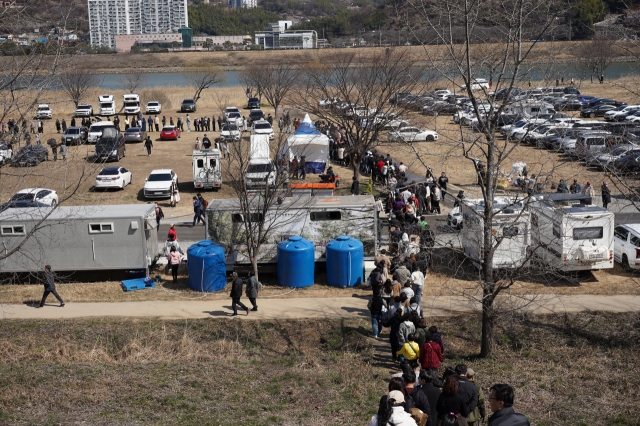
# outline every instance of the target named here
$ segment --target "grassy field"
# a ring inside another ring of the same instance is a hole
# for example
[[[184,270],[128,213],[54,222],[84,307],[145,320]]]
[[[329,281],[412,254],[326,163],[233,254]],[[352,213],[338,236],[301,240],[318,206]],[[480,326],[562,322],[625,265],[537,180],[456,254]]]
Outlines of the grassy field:
[[[110,425],[117,424],[246,425],[364,425],[376,410],[379,397],[386,392],[387,380],[398,367],[390,363],[387,339],[369,339],[370,325],[364,312],[361,320],[244,322],[224,320],[177,321],[143,320],[3,321],[0,325],[0,384],[0,423],[5,424],[75,424]],[[476,371],[479,383],[485,390],[496,382],[509,382],[516,390],[516,409],[528,416],[533,425],[586,425],[593,426],[636,425],[639,393],[637,385],[640,318],[637,314],[584,313],[565,316],[537,316],[515,319],[499,327],[496,355],[489,359],[473,359],[479,348],[479,322],[475,316],[430,319],[442,330],[446,348],[445,366],[464,362]]]

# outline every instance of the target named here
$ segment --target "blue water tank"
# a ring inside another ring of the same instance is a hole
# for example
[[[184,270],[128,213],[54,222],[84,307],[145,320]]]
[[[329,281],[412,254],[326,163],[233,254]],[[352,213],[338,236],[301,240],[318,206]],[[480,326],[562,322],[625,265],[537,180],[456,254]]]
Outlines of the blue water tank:
[[[364,280],[364,250],[363,245],[360,241],[349,236],[343,235],[329,242],[326,247],[326,258],[327,280],[328,285],[336,287],[351,287],[362,284]]]
[[[314,284],[314,269],[315,265],[314,250],[314,245],[311,241],[306,240],[299,236],[291,236],[287,240],[283,241],[278,244],[278,255],[277,274],[278,284],[282,286],[298,288],[307,287]]]
[[[227,286],[226,273],[225,250],[219,245],[209,240],[203,240],[189,247],[187,251],[188,260],[189,286],[193,291],[212,292],[223,290]]]

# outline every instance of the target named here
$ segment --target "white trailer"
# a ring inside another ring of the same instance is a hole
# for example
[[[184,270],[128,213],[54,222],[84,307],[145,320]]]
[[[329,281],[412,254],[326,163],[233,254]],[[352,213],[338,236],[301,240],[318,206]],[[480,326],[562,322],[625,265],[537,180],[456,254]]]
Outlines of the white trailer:
[[[221,160],[221,153],[219,149],[201,149],[192,151],[192,161],[194,185],[195,189],[213,189],[217,192],[220,188],[222,183]]]
[[[533,256],[543,264],[557,270],[564,271],[596,270],[614,268],[614,213],[599,206],[592,205],[592,198],[579,194],[556,193],[536,195],[529,204],[531,215],[532,243]]]
[[[492,245],[495,249],[493,255],[493,269],[516,269],[524,266],[528,266],[531,246],[530,216],[523,201],[513,197],[496,197],[493,202],[492,210],[494,215],[492,222]],[[469,199],[461,201],[461,209],[464,225],[461,229],[460,236],[461,245],[466,256],[478,267],[484,262],[484,212],[485,204],[483,199]]]
[[[129,205],[61,206],[53,210],[49,208],[12,208],[0,213],[0,250],[7,254],[22,244],[19,250],[0,261],[0,273],[40,272],[46,264],[50,264],[55,271],[77,271],[118,270],[144,272],[148,273],[148,268],[158,257],[158,241],[154,204],[133,204]]]
[[[257,219],[263,219],[266,226],[271,228],[262,247],[259,260],[259,264],[275,264],[277,260],[277,244],[291,236],[298,235],[315,243],[315,259],[322,262],[327,242],[341,235],[348,235],[363,242],[365,260],[374,260],[375,254],[377,218],[373,196],[339,196],[331,197],[313,196],[283,197],[280,203],[275,203],[269,208],[266,218],[262,218],[258,208],[254,214]],[[224,247],[226,252],[227,269],[231,270],[234,266],[249,265],[250,261],[246,254],[246,240],[242,214],[239,204],[239,199],[212,199],[206,211],[206,234],[208,238]],[[256,195],[255,202],[259,204],[260,195]]]
[[[250,136],[250,144],[249,163],[245,172],[244,181],[247,190],[252,190],[257,188],[274,187],[276,182],[276,168],[271,158],[268,134],[255,134]]]
[[[99,107],[101,116],[108,116],[115,115],[117,111],[116,110],[116,104],[114,95],[99,95]]]
[[[545,114],[554,114],[555,112],[554,106],[546,102],[535,100],[522,100],[511,103],[505,110],[507,114],[512,114],[527,118],[533,118]]]
[[[140,113],[140,95],[136,93],[129,93],[123,95],[124,109],[124,114],[136,114]]]

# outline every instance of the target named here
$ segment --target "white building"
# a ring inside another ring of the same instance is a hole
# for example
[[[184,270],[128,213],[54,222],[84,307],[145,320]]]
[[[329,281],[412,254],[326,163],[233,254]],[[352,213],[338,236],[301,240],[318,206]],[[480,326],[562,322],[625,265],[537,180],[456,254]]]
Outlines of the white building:
[[[288,29],[293,25],[292,21],[279,21],[274,23],[270,23],[266,31],[258,32],[255,33],[255,44],[260,45],[264,50],[275,49],[302,49],[317,48],[317,35],[316,31],[309,30],[297,31],[292,31]]]
[[[257,6],[257,0],[228,0],[228,7],[231,8],[256,8]]]
[[[91,42],[92,47],[108,47],[112,49],[116,49],[115,35],[158,34],[177,32],[179,28],[188,27],[187,0],[88,0],[89,21]]]

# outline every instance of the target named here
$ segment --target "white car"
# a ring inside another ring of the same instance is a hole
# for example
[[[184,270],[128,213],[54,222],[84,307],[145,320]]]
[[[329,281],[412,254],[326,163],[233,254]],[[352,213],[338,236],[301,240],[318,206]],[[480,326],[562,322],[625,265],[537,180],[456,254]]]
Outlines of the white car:
[[[237,107],[231,106],[227,106],[223,112],[224,119],[227,120],[228,117],[230,113],[240,113],[240,111]]]
[[[0,165],[2,165],[11,160],[12,156],[12,149],[7,145],[3,143],[0,143]]]
[[[91,105],[85,104],[82,104],[78,105],[75,111],[75,116],[78,117],[84,116],[85,117],[89,117],[93,115],[93,109]]]
[[[474,79],[472,79],[470,88],[473,91],[485,89],[489,89],[489,84],[486,79],[478,78]],[[466,90],[467,88],[466,84],[461,86],[460,87],[461,90]]]
[[[149,114],[157,114],[161,113],[161,104],[157,101],[151,101],[147,103],[146,108],[146,113]]]
[[[422,130],[416,127],[406,126],[408,127],[402,127],[395,130],[389,132],[389,141],[413,142],[424,141],[435,141],[439,138],[437,132],[429,130]]]
[[[323,99],[318,102],[318,107],[323,108],[327,108],[333,105],[335,105],[343,101],[339,98],[325,98],[327,99]]]
[[[27,189],[20,190],[9,199],[9,202],[25,201],[32,202],[38,202],[49,206],[54,207],[58,204],[58,197],[56,191],[54,190],[43,188],[25,188]]]
[[[52,112],[48,104],[39,104],[36,111],[35,118],[38,119],[51,119],[52,117]]]
[[[156,169],[151,172],[144,185],[143,189],[144,197],[147,198],[170,198],[172,185],[178,185],[178,176],[172,169]]]
[[[132,173],[123,167],[114,166],[112,167],[106,167],[101,170],[96,178],[95,184],[95,188],[118,188],[123,189],[132,182]]]
[[[220,139],[223,141],[239,141],[241,138],[241,134],[238,126],[233,123],[226,123],[228,124],[223,124],[220,135]]]
[[[244,119],[240,112],[230,112],[226,117],[226,122],[229,123],[234,123],[239,127],[237,128],[242,128],[244,124]]]
[[[630,271],[634,269],[640,269],[640,224],[625,224],[623,225],[619,225],[614,228],[614,260],[622,265],[622,266],[626,271]]]
[[[274,139],[274,133],[273,129],[271,125],[268,121],[264,120],[258,120],[253,122],[252,129],[252,134],[257,135],[261,134],[265,134],[269,135],[270,140]]]

